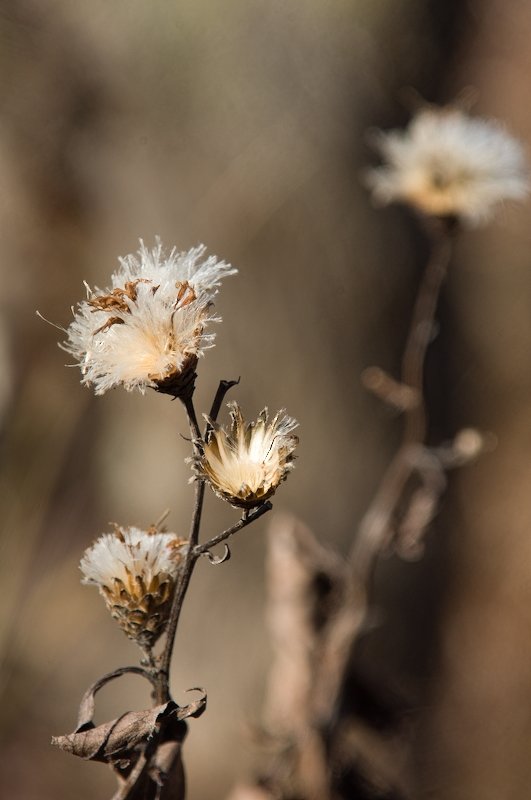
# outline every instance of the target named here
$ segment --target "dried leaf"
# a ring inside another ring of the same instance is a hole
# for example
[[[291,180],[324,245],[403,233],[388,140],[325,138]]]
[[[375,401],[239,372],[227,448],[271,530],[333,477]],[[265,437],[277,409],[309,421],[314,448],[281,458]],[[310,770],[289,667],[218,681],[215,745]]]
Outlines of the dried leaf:
[[[157,740],[153,744],[162,743],[167,737],[161,735],[169,721],[180,722],[189,717],[199,717],[206,707],[206,693],[200,687],[189,691],[200,691],[200,698],[181,708],[173,700],[150,709],[126,713],[114,720],[95,726],[92,722],[95,708],[95,695],[106,683],[127,673],[139,674],[152,681],[150,674],[138,667],[126,667],[107,674],[94,683],[87,691],[81,701],[78,717],[78,725],[74,733],[53,738],[52,743],[67,752],[88,760],[95,760],[113,764],[124,770],[139,758],[135,749],[149,741],[157,733]],[[176,741],[182,742],[185,733],[180,726]]]
[[[133,712],[127,712],[117,719],[95,727],[89,727],[90,723],[86,723],[74,733],[53,738],[51,743],[68,752],[85,759],[107,762],[130,759],[134,748],[152,737],[157,727],[166,717],[175,712],[179,713],[184,711],[171,701],[151,709]]]
[[[198,718],[205,711],[207,702],[207,695],[204,689],[200,687],[193,687],[195,688],[188,689],[187,692],[200,692],[200,697],[196,700],[183,707],[178,707],[176,718],[179,720],[183,720],[189,717]]]

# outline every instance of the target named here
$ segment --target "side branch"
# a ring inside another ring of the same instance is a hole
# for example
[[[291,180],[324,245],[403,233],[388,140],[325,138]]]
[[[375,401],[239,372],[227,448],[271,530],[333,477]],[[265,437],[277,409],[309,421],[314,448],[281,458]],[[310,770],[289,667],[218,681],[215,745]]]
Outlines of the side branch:
[[[229,390],[240,383],[240,377],[236,380],[221,380],[220,382],[210,411],[209,418],[215,422],[216,421],[224,399]],[[205,441],[207,441],[212,427],[208,425],[205,432]]]
[[[376,559],[391,537],[393,518],[406,486],[416,467],[418,448],[423,447],[426,433],[426,412],[424,392],[424,369],[427,350],[433,336],[436,311],[442,285],[446,276],[453,249],[453,239],[451,227],[442,225],[433,239],[432,253],[426,268],[418,292],[403,356],[400,384],[415,401],[404,405],[403,410],[406,420],[402,443],[387,469],[376,495],[360,524],[358,532],[350,552],[349,560],[358,583],[367,588]]]
[[[193,551],[194,556],[197,557],[208,552],[213,547],[229,538],[232,535],[258,519],[272,509],[272,504],[267,501],[246,515],[242,517],[239,521],[232,526],[216,536],[202,544],[196,546]]]

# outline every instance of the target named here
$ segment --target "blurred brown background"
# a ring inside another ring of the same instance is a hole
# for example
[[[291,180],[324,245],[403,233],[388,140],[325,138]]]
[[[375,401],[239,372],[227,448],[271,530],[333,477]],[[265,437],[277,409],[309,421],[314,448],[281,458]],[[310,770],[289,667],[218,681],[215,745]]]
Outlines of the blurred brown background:
[[[66,357],[55,345],[61,334],[35,317],[35,309],[63,326],[83,293],[82,280],[105,286],[119,256],[136,250],[139,236],[187,249],[200,241],[241,270],[224,284],[217,308],[223,316],[215,348],[201,363],[197,406],[206,411],[219,378],[243,377],[236,394],[248,414],[284,407],[301,422],[298,467],[274,503],[310,524],[322,540],[345,552],[396,442],[400,423],[360,388],[359,373],[368,364],[396,368],[425,247],[413,218],[401,208],[374,212],[359,176],[372,157],[364,141],[367,127],[403,125],[410,115],[401,90],[411,85],[430,101],[447,102],[470,83],[479,90],[478,113],[499,117],[524,141],[530,142],[531,4],[525,0],[457,2],[409,0],[181,0],[1,1],[0,6],[0,370],[2,538],[0,564],[1,721],[0,794],[22,800],[107,797],[114,782],[105,767],[77,761],[49,747],[50,736],[73,729],[79,697],[100,673],[136,660],[135,648],[116,630],[95,590],[79,586],[78,560],[84,548],[112,521],[147,525],[171,506],[170,529],[186,532],[192,504],[183,415],[167,398],[114,392],[100,399],[79,385],[79,370],[63,368]],[[412,759],[418,797],[445,800],[525,800],[531,784],[531,234],[528,205],[506,210],[491,227],[463,235],[441,306],[441,332],[429,356],[433,441],[450,437],[463,424],[493,431],[499,447],[476,465],[454,475],[422,561],[411,565],[390,558],[378,571],[381,667],[414,698],[419,726]],[[258,718],[270,654],[263,618],[264,520],[235,541],[232,561],[217,569],[202,563],[195,579],[178,638],[173,685],[178,701],[189,686],[205,686],[210,694],[207,714],[191,724],[185,752],[192,799],[217,800],[253,768],[254,751],[244,727]],[[132,677],[101,693],[99,721],[146,702],[146,692]],[[204,531],[216,532],[232,516],[209,494]]]

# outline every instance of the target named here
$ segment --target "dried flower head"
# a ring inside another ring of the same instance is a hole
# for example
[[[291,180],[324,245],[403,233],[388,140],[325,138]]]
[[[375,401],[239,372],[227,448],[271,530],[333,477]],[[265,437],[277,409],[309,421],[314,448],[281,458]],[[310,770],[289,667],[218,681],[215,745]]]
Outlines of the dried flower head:
[[[116,525],[113,533],[103,534],[85,553],[79,565],[84,576],[83,584],[97,584],[109,610],[127,636],[145,648],[150,648],[164,631],[168,620],[178,571],[186,548],[186,541],[179,538],[174,533],[159,532],[155,529],[142,530],[135,527],[123,528]]]
[[[209,438],[202,448],[202,454],[192,459],[197,479],[207,479],[215,493],[236,507],[250,508],[259,505],[271,496],[293,467],[293,452],[299,440],[292,432],[298,423],[280,411],[269,421],[267,407],[260,414],[257,420],[246,424],[238,404],[233,402],[228,404],[231,418],[230,432],[207,418],[213,429]]]
[[[369,171],[366,179],[376,201],[385,204],[395,201],[406,202],[426,214],[441,217],[455,217],[471,225],[476,225],[489,219],[498,204],[508,199],[522,200],[529,192],[529,179],[522,146],[495,121],[473,118],[456,107],[428,107],[415,115],[407,129],[380,133],[374,142],[385,162],[383,166]]]
[[[119,259],[121,268],[112,275],[112,287],[104,290],[92,289],[87,285],[87,299],[79,303],[72,322],[67,331],[68,339],[61,347],[76,357],[83,375],[82,383],[93,386],[98,396],[121,384],[129,391],[137,389],[144,393],[147,386],[179,395],[192,381],[198,357],[213,344],[214,334],[204,332],[208,323],[220,320],[211,315],[212,302],[222,278],[238,271],[224,262],[218,262],[214,256],[203,259],[205,249],[203,245],[182,253],[173,249],[169,254],[165,253],[159,241],[150,251],[142,243],[138,254]]]

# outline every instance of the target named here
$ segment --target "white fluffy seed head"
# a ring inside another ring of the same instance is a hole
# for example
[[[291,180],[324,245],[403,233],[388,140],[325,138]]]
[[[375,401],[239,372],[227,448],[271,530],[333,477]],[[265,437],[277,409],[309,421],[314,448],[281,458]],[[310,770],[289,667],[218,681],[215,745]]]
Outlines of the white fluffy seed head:
[[[505,200],[522,200],[529,192],[529,175],[523,150],[520,144],[495,121],[471,117],[458,108],[448,107],[439,108],[429,107],[418,112],[405,130],[380,132],[374,142],[385,164],[368,172],[367,183],[372,190],[375,201],[382,204],[398,201],[407,203],[429,215],[443,217],[455,217],[470,225],[478,225],[490,219],[497,206]]]
[[[172,533],[160,532],[153,529],[145,531],[135,527],[125,528],[116,526],[112,533],[104,534],[90,547],[86,550],[80,563],[80,568],[84,576],[83,583],[97,585],[109,610],[128,637],[135,640],[143,647],[151,647],[165,629],[171,608],[171,603],[181,562],[185,552],[186,542]]]
[[[208,480],[215,493],[237,507],[251,508],[260,504],[271,496],[293,467],[293,452],[299,440],[292,432],[298,423],[280,411],[270,420],[267,409],[263,410],[256,421],[246,423],[237,403],[230,403],[231,426],[229,431],[214,423],[211,437],[204,446],[202,455],[192,459],[196,476]]]
[[[112,533],[103,534],[93,545],[86,550],[80,564],[84,577],[84,583],[91,583],[111,588],[113,580],[118,579],[125,584],[139,576],[149,586],[161,575],[175,576],[178,570],[180,559],[179,549],[183,543],[174,533],[145,531],[137,527],[122,528],[117,525]]]
[[[220,320],[211,314],[212,304],[223,277],[236,273],[236,269],[212,256],[203,259],[205,249],[203,245],[181,253],[173,249],[168,255],[164,251],[160,241],[149,251],[142,242],[138,254],[120,258],[120,268],[113,274],[111,287],[104,290],[87,288],[87,299],[79,303],[72,322],[67,331],[68,339],[62,345],[63,349],[75,356],[83,374],[82,383],[93,386],[96,394],[102,394],[119,384],[129,391],[136,389],[144,393],[147,387],[156,388],[173,379],[178,379],[189,367],[193,368],[205,349],[213,345],[214,334],[206,331],[208,324]]]

